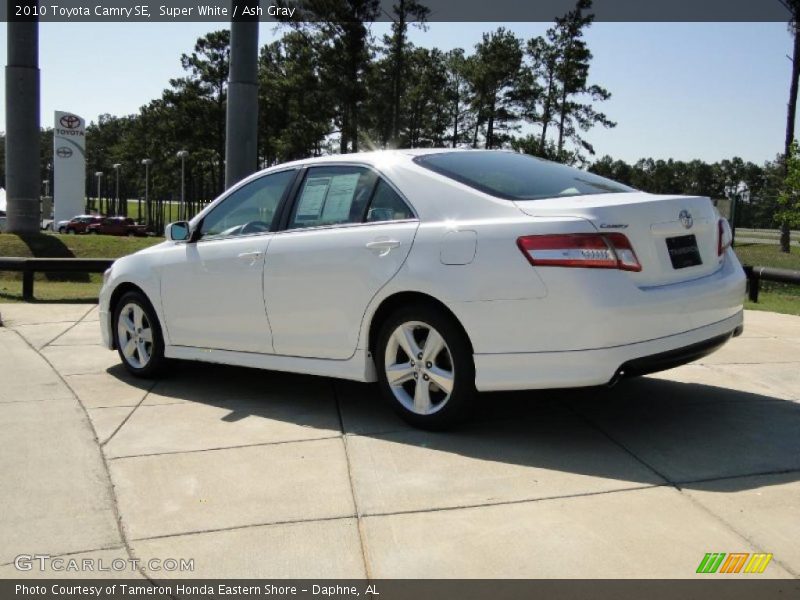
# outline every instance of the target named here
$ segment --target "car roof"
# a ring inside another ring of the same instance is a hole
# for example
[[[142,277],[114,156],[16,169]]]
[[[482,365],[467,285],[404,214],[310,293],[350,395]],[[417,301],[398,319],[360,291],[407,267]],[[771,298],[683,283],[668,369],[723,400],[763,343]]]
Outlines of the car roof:
[[[486,152],[486,149],[459,148],[415,148],[411,149],[390,149],[341,154],[335,154],[301,159],[272,166],[261,172],[289,167],[334,163],[359,163],[373,165],[384,163],[388,159],[411,160],[416,157],[425,155],[458,152]],[[487,150],[491,151],[502,151],[500,150]]]

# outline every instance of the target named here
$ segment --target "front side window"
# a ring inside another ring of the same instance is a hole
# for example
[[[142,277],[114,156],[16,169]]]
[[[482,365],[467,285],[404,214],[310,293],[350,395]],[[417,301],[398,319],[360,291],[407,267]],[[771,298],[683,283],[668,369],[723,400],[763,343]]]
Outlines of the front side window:
[[[413,159],[417,164],[488,194],[508,200],[528,200],[609,193],[634,192],[633,188],[584,171],[524,154],[501,151],[466,151],[422,155]]]
[[[300,189],[296,203],[288,225],[289,229],[362,222],[370,198],[374,188],[377,177],[375,173],[363,167],[338,166],[310,168]]]
[[[241,187],[227,197],[204,218],[201,228],[200,238],[237,236],[255,234],[270,231],[272,222],[280,201],[295,177],[295,170],[289,170],[263,176]]]

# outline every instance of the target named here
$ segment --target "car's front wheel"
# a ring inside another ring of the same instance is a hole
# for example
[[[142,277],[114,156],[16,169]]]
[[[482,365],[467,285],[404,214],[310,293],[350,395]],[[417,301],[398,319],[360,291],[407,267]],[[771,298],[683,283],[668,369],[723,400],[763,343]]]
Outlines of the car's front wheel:
[[[376,360],[379,382],[384,395],[403,419],[417,427],[436,430],[446,428],[461,420],[467,415],[475,394],[474,380],[475,376],[473,359],[466,336],[456,321],[443,310],[427,306],[403,308],[392,315],[382,326],[377,339]]]
[[[135,376],[149,378],[157,374],[163,366],[165,360],[163,339],[158,321],[150,304],[144,295],[139,292],[132,291],[124,294],[117,304],[114,314],[114,328],[115,344],[122,361],[127,370]]]

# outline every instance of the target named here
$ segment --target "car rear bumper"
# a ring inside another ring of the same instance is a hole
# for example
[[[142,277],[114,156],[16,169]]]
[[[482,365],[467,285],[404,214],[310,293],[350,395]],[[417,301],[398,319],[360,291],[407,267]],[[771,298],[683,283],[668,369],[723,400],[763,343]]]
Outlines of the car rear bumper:
[[[589,350],[546,352],[493,354],[475,354],[476,386],[479,391],[489,391],[581,387],[609,384],[621,376],[644,374],[671,368],[697,359],[718,349],[733,336],[741,333],[743,325],[743,310],[734,315],[721,321],[678,334],[630,344]]]

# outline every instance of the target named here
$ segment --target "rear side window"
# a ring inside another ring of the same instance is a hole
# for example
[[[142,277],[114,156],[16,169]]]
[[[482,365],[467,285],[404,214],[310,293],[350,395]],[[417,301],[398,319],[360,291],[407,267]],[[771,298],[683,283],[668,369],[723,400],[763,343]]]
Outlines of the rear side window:
[[[584,171],[524,154],[500,151],[464,151],[418,156],[414,160],[417,164],[493,196],[509,200],[527,200],[609,193],[634,192],[633,188]]]
[[[404,201],[386,182],[381,179],[378,183],[371,201],[366,220],[368,222],[375,222],[401,220],[410,219],[414,218],[412,211]]]

